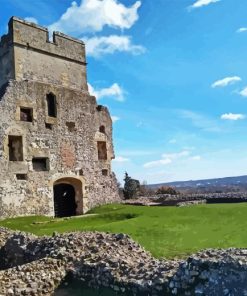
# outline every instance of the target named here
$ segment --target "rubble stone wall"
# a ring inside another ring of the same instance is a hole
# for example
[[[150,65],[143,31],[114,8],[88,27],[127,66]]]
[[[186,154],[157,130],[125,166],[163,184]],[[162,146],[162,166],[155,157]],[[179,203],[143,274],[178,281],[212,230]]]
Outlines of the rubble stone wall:
[[[247,295],[247,249],[233,249],[222,250],[207,249],[182,260],[163,260],[154,258],[128,236],[123,234],[110,234],[95,232],[81,232],[61,234],[55,234],[51,237],[36,237],[29,234],[13,232],[4,228],[0,228],[0,279],[1,284],[0,289],[0,295],[52,295],[56,295],[56,289],[67,275],[82,282],[95,289],[103,287],[111,288],[118,295],[152,295],[156,296],[167,295],[183,295],[192,296],[197,295],[232,296]]]

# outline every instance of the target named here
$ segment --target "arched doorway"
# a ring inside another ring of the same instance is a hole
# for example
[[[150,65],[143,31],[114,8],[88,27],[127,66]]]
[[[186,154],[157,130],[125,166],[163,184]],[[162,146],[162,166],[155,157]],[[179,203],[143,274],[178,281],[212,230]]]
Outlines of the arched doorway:
[[[65,217],[79,215],[83,215],[83,208],[84,204],[83,199],[83,185],[84,179],[81,177],[61,176],[63,177],[55,179],[52,183],[54,196],[54,217]]]
[[[58,183],[60,184],[54,185],[54,207],[55,217],[64,217],[75,216],[76,214],[76,210],[77,206],[75,198],[76,197],[76,193],[74,187],[70,184],[62,183]]]

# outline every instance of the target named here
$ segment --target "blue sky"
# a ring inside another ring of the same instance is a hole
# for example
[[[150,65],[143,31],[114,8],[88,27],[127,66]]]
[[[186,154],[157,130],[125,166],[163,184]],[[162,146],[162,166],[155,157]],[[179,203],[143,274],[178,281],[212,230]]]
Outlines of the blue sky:
[[[60,30],[85,41],[88,55],[88,79],[91,93],[97,95],[98,103],[108,106],[114,120],[114,139],[116,159],[113,163],[113,168],[121,182],[125,171],[135,178],[150,183],[240,175],[247,174],[247,0],[144,0],[140,1],[130,0],[77,0],[72,2],[65,0],[0,0],[0,34],[5,33],[8,19],[13,15],[37,22],[41,25],[47,26],[52,30]]]

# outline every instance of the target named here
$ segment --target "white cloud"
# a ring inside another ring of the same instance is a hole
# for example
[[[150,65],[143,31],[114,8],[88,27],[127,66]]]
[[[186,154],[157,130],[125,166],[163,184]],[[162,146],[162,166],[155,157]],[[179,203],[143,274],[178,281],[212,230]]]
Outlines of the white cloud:
[[[117,116],[111,116],[112,122],[114,123],[120,120],[121,119]]]
[[[221,115],[221,119],[226,120],[235,120],[233,121],[244,119],[245,117],[245,115],[241,114],[226,113],[226,114]]]
[[[178,110],[178,114],[183,118],[188,119],[191,121],[194,126],[206,132],[222,132],[222,129],[217,120],[211,118],[202,114],[194,112],[189,110],[185,110],[181,109],[182,110]]]
[[[234,76],[230,77],[226,77],[220,80],[215,81],[211,86],[212,88],[219,87],[225,87],[231,84],[233,84],[242,80],[239,76]]]
[[[192,160],[198,161],[201,160],[201,156],[199,155],[195,155],[197,156],[192,156],[191,159]]]
[[[145,52],[145,48],[144,47],[140,45],[136,45],[132,44],[131,37],[129,36],[125,36],[112,35],[105,37],[106,36],[87,38],[82,38],[86,45],[86,51],[89,56],[97,57],[101,57],[103,55],[108,54],[112,54],[116,52],[128,52],[135,55],[141,54]]]
[[[25,20],[32,23],[38,24],[38,22],[36,18],[32,17],[26,17]]]
[[[157,166],[170,164],[173,161],[170,159],[160,159],[160,160],[148,162],[143,165],[145,169],[146,168],[150,168],[157,167]]]
[[[90,94],[96,97],[97,101],[98,100],[105,97],[110,97],[117,101],[122,102],[124,101],[124,95],[125,91],[116,83],[112,84],[110,87],[106,88],[98,89],[98,90],[94,88],[91,84],[88,83],[88,87],[89,91]]]
[[[219,2],[222,0],[197,0],[194,4],[189,7],[190,8],[199,8],[205,6],[206,6],[213,3]]]
[[[241,92],[240,90],[239,94],[244,97],[247,97],[247,87],[245,87]]]
[[[120,156],[117,156],[119,157],[114,157],[116,158],[112,160],[115,162],[119,162],[119,163],[131,161],[129,160],[131,159]]]
[[[190,151],[187,151],[186,150],[176,153],[166,153],[162,154],[161,159],[145,163],[143,166],[143,167],[148,168],[159,167],[157,166],[167,165],[180,158],[184,158],[190,155]]]
[[[178,153],[168,153],[162,154],[162,158],[165,158],[174,159],[172,160],[176,159],[190,155],[190,151],[183,150],[185,151],[182,151]]]
[[[240,28],[235,32],[239,33],[246,32],[247,31],[247,27],[242,27]]]
[[[82,0],[79,6],[74,0],[70,6],[57,22],[53,23],[49,28],[54,31],[60,31],[64,32],[68,34],[81,34],[87,32],[98,32],[102,31],[105,26],[120,29],[127,29],[131,28],[138,19],[138,9],[141,5],[141,1],[136,1],[132,6],[128,7],[121,3],[117,0]]]

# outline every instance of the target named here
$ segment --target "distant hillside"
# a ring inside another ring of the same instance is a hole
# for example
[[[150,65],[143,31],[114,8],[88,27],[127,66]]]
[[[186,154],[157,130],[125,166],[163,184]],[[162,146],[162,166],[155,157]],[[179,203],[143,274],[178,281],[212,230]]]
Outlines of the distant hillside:
[[[229,189],[231,188],[237,190],[237,189],[242,190],[247,190],[247,175],[242,176],[232,177],[218,178],[212,179],[198,180],[180,181],[164,183],[154,184],[149,185],[150,188],[155,188],[153,189],[163,186],[171,186],[177,188],[178,190],[183,189],[202,189],[206,190],[208,189],[221,190],[225,191],[224,189],[230,190]]]

